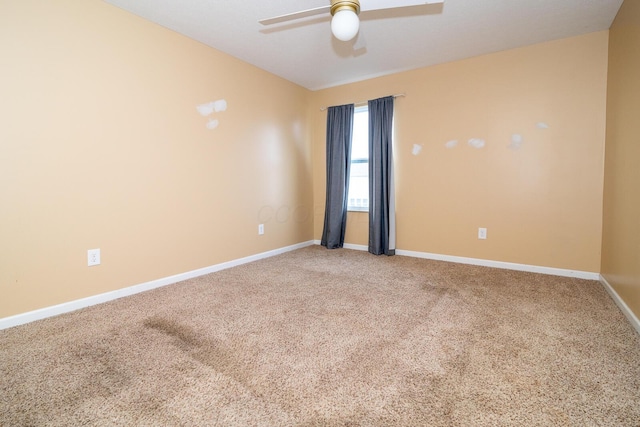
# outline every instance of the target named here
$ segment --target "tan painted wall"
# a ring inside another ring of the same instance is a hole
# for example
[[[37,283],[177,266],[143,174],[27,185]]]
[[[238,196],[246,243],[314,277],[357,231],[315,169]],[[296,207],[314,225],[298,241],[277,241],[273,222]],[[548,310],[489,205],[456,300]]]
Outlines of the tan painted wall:
[[[406,92],[406,97],[397,99],[395,118],[396,139],[397,245],[399,249],[594,272],[600,270],[608,31],[581,36],[393,75],[312,93],[315,216],[314,239],[321,238],[325,195],[325,138],[326,112],[321,112],[320,107],[361,101]],[[349,214],[347,243],[367,245],[367,214]],[[524,142],[519,150],[509,149],[512,134],[521,134]],[[472,138],[485,138],[487,145],[482,149],[471,148],[466,142]],[[484,242],[477,239],[477,227],[488,227],[488,239]],[[423,145],[420,155],[412,155],[413,144]],[[445,142],[459,140],[455,149],[445,149]],[[542,130],[535,127],[538,122],[546,122],[550,129]]]
[[[607,47],[607,31],[413,71],[313,93],[189,39],[96,0],[57,0],[47,1],[0,2],[0,116],[0,308],[0,318],[117,289],[309,240],[321,236],[324,199],[324,132],[326,115],[318,108],[398,93],[408,94],[397,101],[396,118],[398,249],[412,250],[589,271],[599,271]],[[196,113],[195,105],[221,98],[228,100],[228,110],[215,116],[221,123],[216,130],[205,129],[207,119]],[[367,214],[350,214],[347,242],[366,245]],[[86,267],[86,250],[97,247],[102,249],[102,265]],[[519,151],[507,148],[513,133],[523,134],[524,142]],[[480,151],[467,146],[467,139],[486,138],[488,146]],[[478,226],[488,227],[489,239],[481,242],[475,238]],[[461,145],[449,151],[443,144],[457,138]],[[412,144],[424,145],[420,156],[411,155]],[[257,223],[265,223],[266,235],[257,236]],[[541,120],[551,125],[546,131],[535,128]]]
[[[307,115],[308,91],[240,61],[97,0],[0,1],[0,287],[0,318],[177,274],[312,239],[311,148]],[[216,130],[206,130],[207,119],[196,113],[196,105],[221,98],[228,100],[228,111],[216,115],[220,123]],[[98,247],[102,250],[102,266],[87,268],[87,249]],[[258,237],[257,223],[265,222],[266,235]]]
[[[605,165],[604,209],[602,259],[602,274],[634,313],[640,318],[640,56],[640,1],[625,0],[610,30],[609,59],[609,75],[607,109],[607,125]]]

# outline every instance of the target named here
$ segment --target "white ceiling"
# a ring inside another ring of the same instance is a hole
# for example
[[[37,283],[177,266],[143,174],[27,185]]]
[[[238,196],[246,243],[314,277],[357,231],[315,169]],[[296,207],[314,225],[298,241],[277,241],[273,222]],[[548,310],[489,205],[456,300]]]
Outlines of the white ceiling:
[[[445,0],[444,4],[429,5],[362,13],[360,34],[355,41],[341,42],[331,36],[329,15],[311,17],[267,27],[260,25],[258,20],[310,8],[329,5],[329,0],[103,0],[114,5],[222,51],[309,89],[315,90],[389,74],[532,44],[608,29],[624,0]]]

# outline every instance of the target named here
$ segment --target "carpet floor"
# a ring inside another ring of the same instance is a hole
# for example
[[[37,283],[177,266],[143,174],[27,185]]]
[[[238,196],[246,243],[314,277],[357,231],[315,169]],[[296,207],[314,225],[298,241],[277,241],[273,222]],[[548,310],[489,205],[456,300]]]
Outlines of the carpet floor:
[[[598,282],[403,257],[377,257],[364,252],[326,249],[313,246],[67,314],[0,331],[0,426],[535,426],[640,426],[640,338]]]

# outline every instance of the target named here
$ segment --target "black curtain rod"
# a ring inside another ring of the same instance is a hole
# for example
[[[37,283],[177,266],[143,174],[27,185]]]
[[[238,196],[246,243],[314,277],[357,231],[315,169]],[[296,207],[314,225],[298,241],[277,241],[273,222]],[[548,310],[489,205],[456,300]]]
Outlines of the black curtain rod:
[[[399,94],[391,95],[395,98],[401,97],[405,97],[407,95],[403,93]],[[362,105],[368,103],[368,101],[361,101],[359,102],[353,104],[355,105]],[[327,110],[328,107],[323,107],[319,110],[323,111]]]

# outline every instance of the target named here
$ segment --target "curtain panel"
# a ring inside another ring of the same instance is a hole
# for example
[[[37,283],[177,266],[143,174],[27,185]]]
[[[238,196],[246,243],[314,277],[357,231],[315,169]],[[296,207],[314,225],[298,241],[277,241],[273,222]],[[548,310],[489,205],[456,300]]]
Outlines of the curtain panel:
[[[324,224],[321,245],[331,249],[342,248],[344,244],[347,216],[348,193],[350,169],[350,155],[353,130],[354,104],[339,106],[329,107],[327,115],[326,140],[326,198]]]
[[[370,253],[377,255],[395,255],[395,194],[392,145],[394,101],[394,96],[368,101],[369,123],[369,241],[368,249]]]

